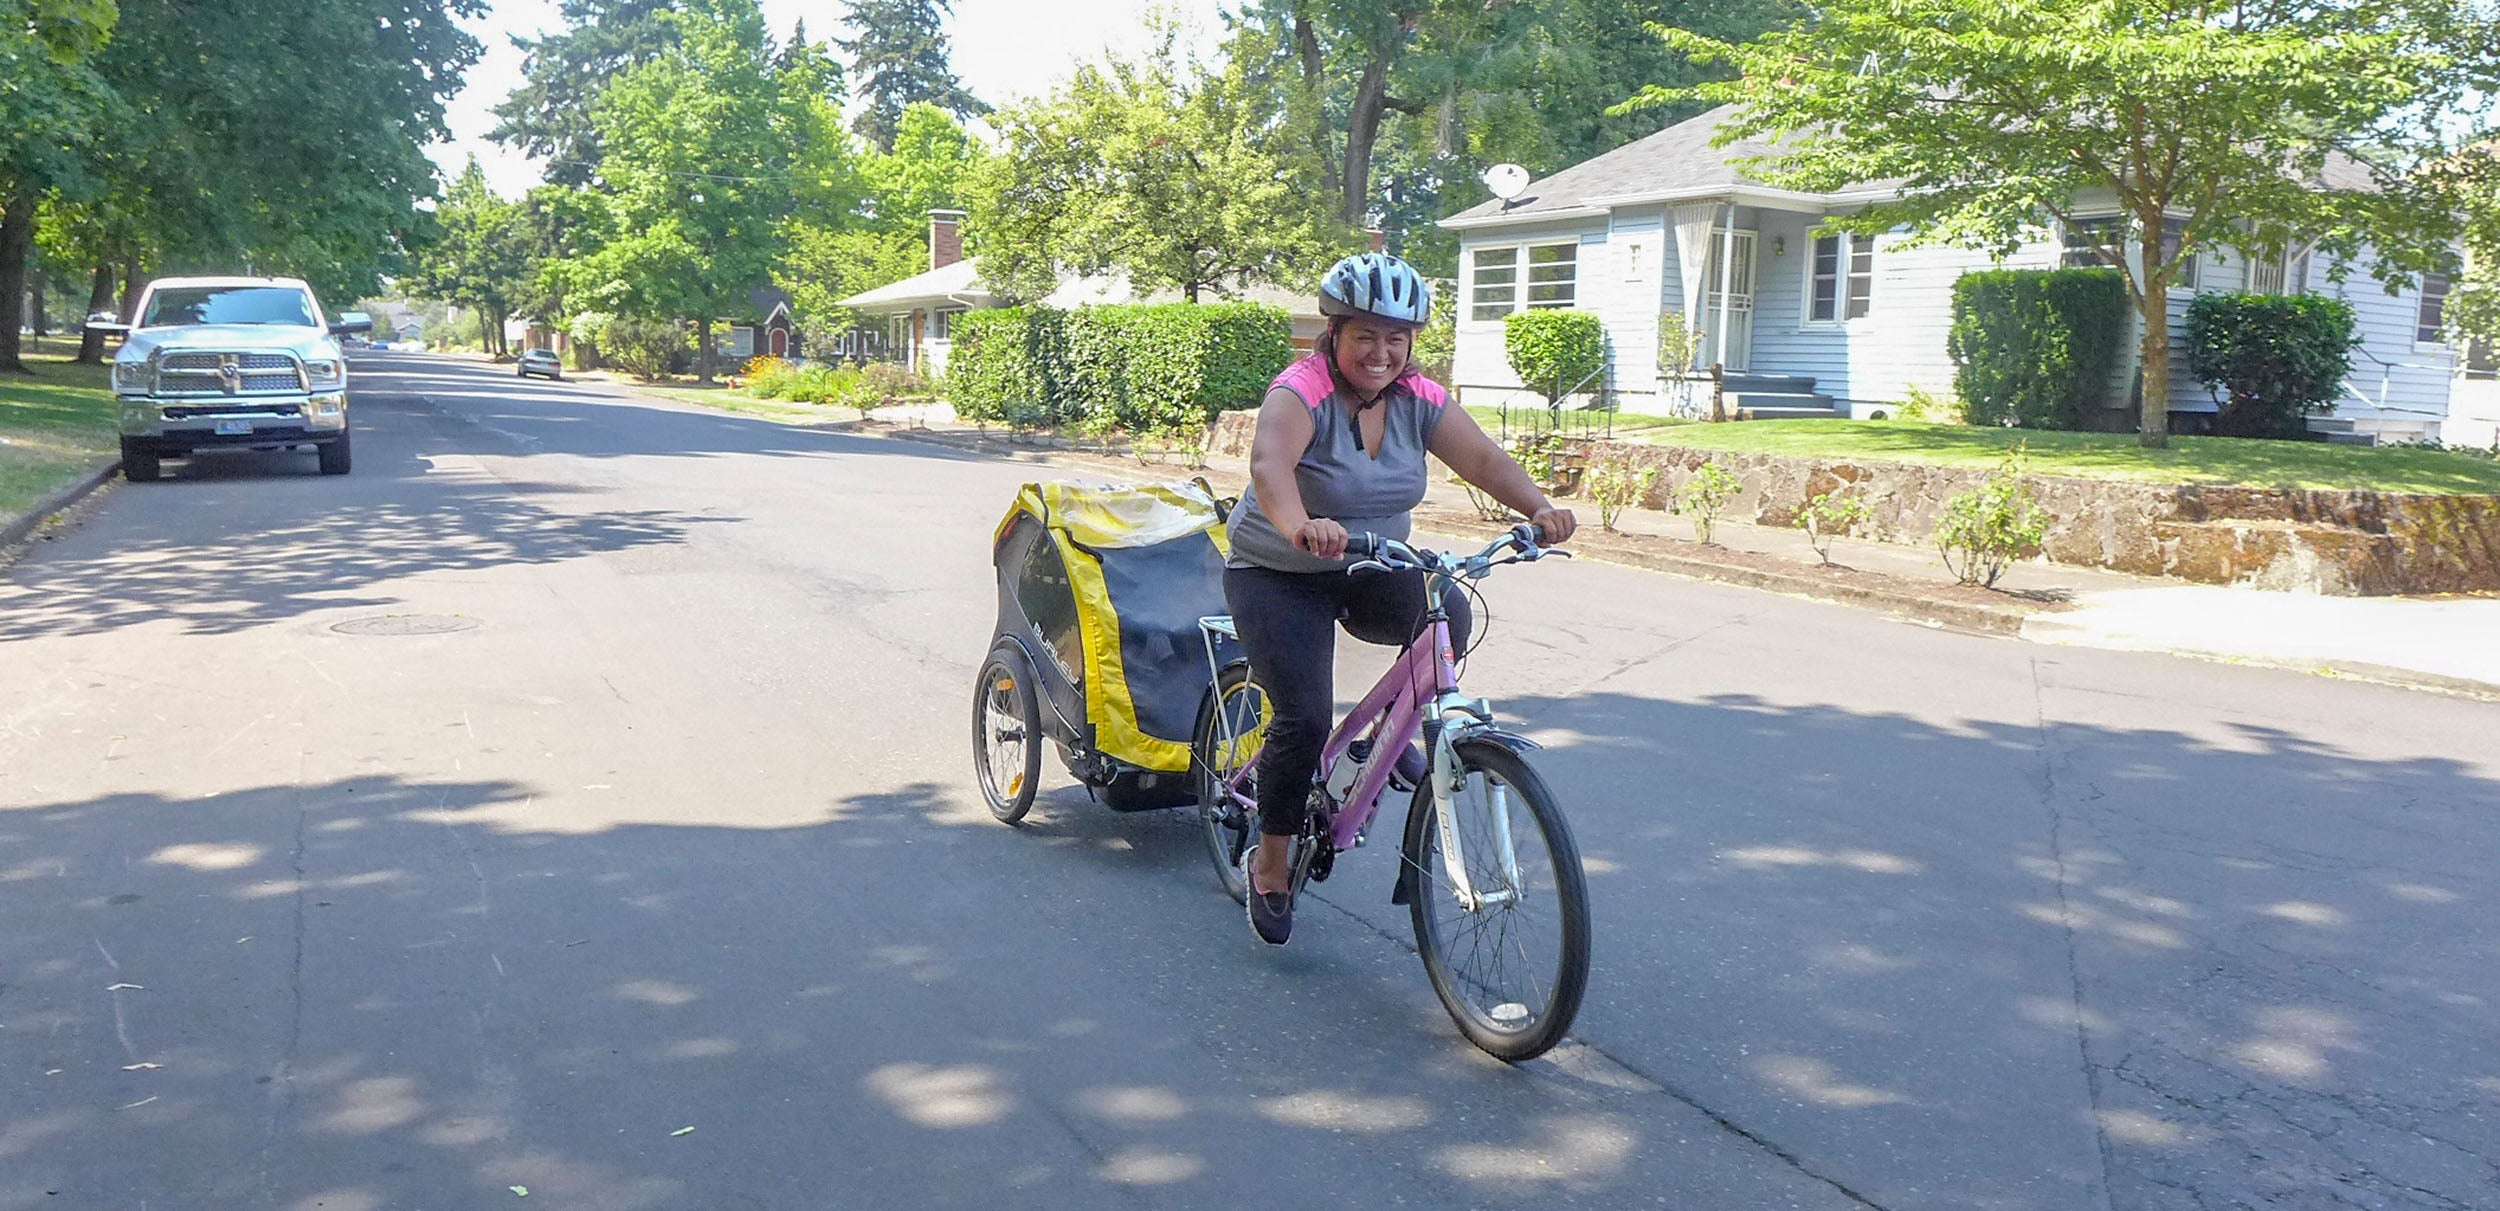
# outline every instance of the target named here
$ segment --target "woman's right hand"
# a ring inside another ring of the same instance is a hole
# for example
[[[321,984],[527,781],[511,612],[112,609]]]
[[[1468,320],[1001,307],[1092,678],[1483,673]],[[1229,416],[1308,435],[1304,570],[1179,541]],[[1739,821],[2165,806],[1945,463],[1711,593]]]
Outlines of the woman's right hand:
[[[1347,531],[1336,521],[1325,518],[1309,518],[1294,533],[1293,540],[1296,546],[1319,558],[1335,560],[1343,558],[1349,541]]]

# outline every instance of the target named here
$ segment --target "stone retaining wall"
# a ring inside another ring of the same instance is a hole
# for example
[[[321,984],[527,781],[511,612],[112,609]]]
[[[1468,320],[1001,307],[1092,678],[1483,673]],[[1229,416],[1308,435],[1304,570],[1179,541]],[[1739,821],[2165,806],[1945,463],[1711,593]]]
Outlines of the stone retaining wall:
[[[2500,590],[2500,497],[2147,484],[2033,475],[2033,489],[2053,521],[2042,545],[2050,561],[2198,582],[2339,595],[2381,595]],[[1716,462],[1744,484],[1725,515],[1771,526],[1792,526],[1807,499],[1851,485],[1871,509],[1859,537],[1924,547],[1947,498],[1980,485],[1986,471],[1901,463],[1851,462],[1619,442],[1593,443],[1589,456],[1660,468],[1662,474],[1644,506],[1663,509],[1672,492],[1706,462]],[[1211,439],[1211,452],[1246,458],[1255,414],[1237,411],[1220,417]]]

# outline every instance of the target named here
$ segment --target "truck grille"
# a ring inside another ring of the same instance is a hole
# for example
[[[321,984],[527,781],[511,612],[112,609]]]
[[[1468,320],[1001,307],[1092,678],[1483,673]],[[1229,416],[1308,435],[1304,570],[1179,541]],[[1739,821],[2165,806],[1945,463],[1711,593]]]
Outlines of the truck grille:
[[[165,354],[158,365],[156,395],[244,395],[301,393],[307,389],[302,370],[294,356],[285,353],[184,351]]]

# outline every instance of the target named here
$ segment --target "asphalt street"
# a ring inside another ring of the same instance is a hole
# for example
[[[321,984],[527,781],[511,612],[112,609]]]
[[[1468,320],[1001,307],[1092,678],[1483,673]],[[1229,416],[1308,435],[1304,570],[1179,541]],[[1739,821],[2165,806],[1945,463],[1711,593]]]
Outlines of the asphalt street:
[[[1589,860],[1596,932],[1593,986],[1571,1045],[1515,1070],[1469,1049],[1429,993],[1380,848],[1354,854],[1306,905],[1291,948],[1259,947],[1207,868],[1190,818],[1100,810],[1055,769],[1026,828],[992,822],[969,779],[970,682],[995,614],[988,542],[1018,483],[1050,471],[881,436],[796,428],[419,355],[357,361],[355,474],[318,477],[309,454],[206,458],[105,497],[85,522],[0,573],[0,1209],[125,1209],[1420,1207],[2151,1209],[2500,1207],[2500,705],[2281,672],[1932,631],[1840,607],[1589,564],[1513,568],[1488,584],[1494,620],[1467,682],[1537,739]],[[1368,685],[1387,653],[1348,644],[1339,689]]]

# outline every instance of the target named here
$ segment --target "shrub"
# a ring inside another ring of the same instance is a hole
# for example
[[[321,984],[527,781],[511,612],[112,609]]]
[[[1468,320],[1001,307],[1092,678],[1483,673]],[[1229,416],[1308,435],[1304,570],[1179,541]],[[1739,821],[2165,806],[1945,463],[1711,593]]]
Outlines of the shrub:
[[[999,422],[1021,429],[1059,423],[1055,403],[1064,398],[1067,364],[1065,312],[1037,305],[969,311],[954,318],[948,375],[949,399],[960,416],[978,423]]]
[[[1453,375],[1456,341],[1454,308],[1443,308],[1441,314],[1414,336],[1410,359],[1416,370],[1437,381],[1447,383]]]
[[[2113,268],[2052,270],[2001,270],[1967,273],[1955,282],[1947,349],[1956,364],[1955,392],[1966,404],[1970,423],[2048,429],[2082,428],[2085,410],[2102,393],[2113,369],[2127,320],[2124,276]]]
[[[1979,487],[1948,498],[1933,534],[1946,565],[1960,583],[1993,587],[2009,563],[2037,548],[2045,533],[2047,520],[2022,476],[2027,449],[2019,443]]]
[[[760,398],[771,399],[782,398],[788,388],[791,377],[797,368],[782,359],[765,356],[750,360],[743,369],[748,392]]]
[[[2190,301],[2186,324],[2190,367],[2196,376],[2222,394],[2213,432],[2227,436],[2292,438],[2305,436],[2307,416],[2331,411],[2351,364],[2351,351],[2356,342],[2354,310],[2342,300],[2309,295],[2202,294]]]
[[[602,351],[621,368],[645,381],[654,380],[667,373],[673,363],[693,347],[691,335],[683,325],[673,320],[631,317],[621,317],[607,324],[601,344]]]
[[[1701,333],[1688,322],[1681,312],[1661,311],[1658,320],[1657,360],[1661,376],[1664,401],[1669,415],[1683,417],[1696,415],[1695,383],[1689,376],[1691,365],[1701,348]]]
[[[1186,423],[1206,424],[1222,410],[1255,407],[1272,379],[1292,360],[1291,318],[1278,307],[1251,303],[1086,306],[1070,314],[1067,327],[1066,414],[1135,433]]]
[[[1838,537],[1846,535],[1870,514],[1863,498],[1828,490],[1809,499],[1799,514],[1799,524],[1807,533],[1810,545],[1823,564],[1830,565],[1830,550]]]
[[[1671,511],[1691,517],[1698,542],[1710,545],[1716,520],[1727,504],[1739,494],[1743,485],[1736,477],[1714,462],[1705,462],[1686,483],[1675,490],[1671,499]]]
[[[1602,322],[1594,313],[1572,310],[1542,309],[1514,313],[1505,320],[1504,341],[1507,362],[1528,388],[1543,394],[1550,406],[1557,404],[1562,396],[1586,388],[1605,367],[1605,336]]]
[[[1962,398],[1950,391],[1939,394],[1915,383],[1905,387],[1902,399],[1894,410],[1895,417],[1907,421],[1947,424],[1969,424],[1967,407]]]
[[[1606,459],[1590,470],[1588,478],[1589,495],[1599,509],[1602,529],[1615,532],[1617,521],[1625,509],[1637,506],[1647,498],[1659,475],[1655,467],[1635,467],[1622,458]]]

